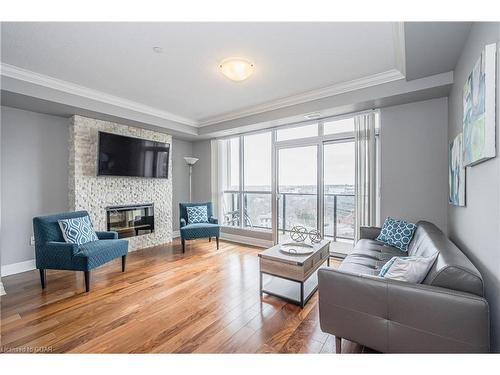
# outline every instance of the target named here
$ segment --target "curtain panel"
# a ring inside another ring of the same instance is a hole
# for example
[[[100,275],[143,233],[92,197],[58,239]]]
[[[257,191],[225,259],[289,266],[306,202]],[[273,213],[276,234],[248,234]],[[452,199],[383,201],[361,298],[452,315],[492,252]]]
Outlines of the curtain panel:
[[[376,183],[376,152],[375,115],[373,112],[354,116],[355,134],[355,231],[355,240],[359,239],[359,228],[362,226],[372,226],[376,225]]]

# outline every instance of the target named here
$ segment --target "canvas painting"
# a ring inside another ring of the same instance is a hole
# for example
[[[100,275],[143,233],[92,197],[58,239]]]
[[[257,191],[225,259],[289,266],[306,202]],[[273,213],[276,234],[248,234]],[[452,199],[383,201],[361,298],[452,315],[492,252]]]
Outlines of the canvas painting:
[[[449,149],[449,203],[456,206],[465,206],[465,168],[463,164],[463,136],[461,132],[450,144]]]
[[[495,157],[496,153],[495,146],[495,111],[496,57],[496,44],[490,44],[485,47],[468,78],[464,86],[463,93],[463,161],[465,166],[470,166],[486,160]]]

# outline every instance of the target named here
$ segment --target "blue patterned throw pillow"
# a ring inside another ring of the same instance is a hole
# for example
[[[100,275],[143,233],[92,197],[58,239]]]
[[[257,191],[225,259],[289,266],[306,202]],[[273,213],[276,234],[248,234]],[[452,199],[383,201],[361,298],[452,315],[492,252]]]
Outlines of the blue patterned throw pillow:
[[[409,244],[413,237],[414,233],[416,229],[416,225],[412,223],[409,223],[403,220],[399,220],[388,217],[385,221],[382,228],[380,233],[376,240],[385,244],[391,246],[395,247],[403,251],[407,252]]]
[[[207,206],[203,205],[199,205],[201,206],[194,206],[186,207],[187,211],[188,219],[188,223],[192,224],[197,223],[207,223],[208,221]]]
[[[87,215],[82,217],[60,220],[58,222],[64,238],[66,242],[71,243],[77,244],[79,245],[98,240],[98,238],[94,230],[89,217]]]

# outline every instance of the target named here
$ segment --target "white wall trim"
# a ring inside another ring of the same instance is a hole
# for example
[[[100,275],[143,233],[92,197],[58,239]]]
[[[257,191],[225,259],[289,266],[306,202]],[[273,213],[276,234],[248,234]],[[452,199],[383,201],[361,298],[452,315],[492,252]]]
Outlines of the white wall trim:
[[[400,71],[402,75],[406,77],[406,64],[405,41],[405,35],[404,22],[395,22],[393,25],[394,51],[395,49],[396,68]]]
[[[366,88],[406,78],[404,72],[405,68],[404,57],[404,23],[397,23],[394,27],[394,43],[397,68],[356,79],[313,90],[271,101],[256,106],[252,106],[245,109],[203,119],[199,121],[184,117],[143,104],[62,80],[4,63],[0,63],[2,76],[65,93],[82,97],[126,109],[186,125],[197,127],[212,125],[218,123],[282,108]]]
[[[1,63],[1,75],[7,77],[44,87],[64,92],[64,93],[76,95],[108,104],[132,110],[145,114],[158,117],[167,120],[191,126],[197,126],[197,122],[193,120],[165,111],[133,101],[99,91],[76,84],[62,80],[4,63]]]
[[[5,295],[6,295],[6,293],[2,282],[0,280],[0,296]]]
[[[222,232],[221,231],[220,236],[221,239],[243,244],[266,248],[273,246],[273,242],[269,240],[260,239],[232,234]]]
[[[180,237],[180,230],[174,230],[172,233],[172,238],[176,238]]]
[[[34,259],[26,261],[17,263],[15,263],[1,266],[1,277],[3,277],[28,271],[34,270],[36,268],[36,264]]]
[[[290,96],[272,101],[256,106],[250,107],[246,109],[200,120],[197,125],[201,127],[218,123],[265,112],[324,98],[362,89],[387,83],[406,78],[398,69],[392,69],[385,72],[377,73],[369,76],[329,86],[319,89],[309,91],[299,94]]]

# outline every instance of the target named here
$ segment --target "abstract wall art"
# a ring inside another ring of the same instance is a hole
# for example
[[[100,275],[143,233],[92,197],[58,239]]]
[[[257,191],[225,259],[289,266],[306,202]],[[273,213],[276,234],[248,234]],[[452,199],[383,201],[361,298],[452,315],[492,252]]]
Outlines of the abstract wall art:
[[[463,164],[463,136],[461,132],[449,145],[449,204],[457,206],[465,206],[465,168]]]
[[[496,44],[486,45],[468,78],[464,86],[463,93],[463,158],[464,166],[471,166],[496,156],[495,144],[495,120],[496,68]]]

